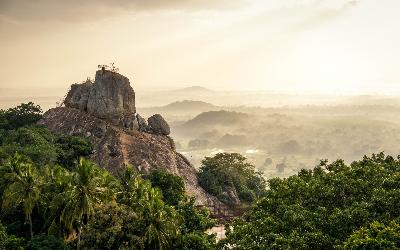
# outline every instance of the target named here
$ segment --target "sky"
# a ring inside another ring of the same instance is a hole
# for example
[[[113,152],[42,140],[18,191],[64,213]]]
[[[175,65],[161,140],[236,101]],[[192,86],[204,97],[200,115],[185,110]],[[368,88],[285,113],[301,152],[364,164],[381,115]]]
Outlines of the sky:
[[[68,0],[0,0],[0,88],[67,88],[70,84],[82,81],[89,77],[93,78],[98,64],[115,63],[122,74],[130,78],[134,88],[141,90],[168,89],[197,85],[218,90],[260,90],[301,93],[318,93],[335,94],[359,93],[400,94],[400,27],[400,0],[196,0]]]

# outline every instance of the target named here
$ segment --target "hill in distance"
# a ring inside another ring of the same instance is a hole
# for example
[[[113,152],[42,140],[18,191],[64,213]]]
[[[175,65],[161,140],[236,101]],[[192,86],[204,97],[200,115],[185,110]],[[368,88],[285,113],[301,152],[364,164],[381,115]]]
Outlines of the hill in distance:
[[[188,129],[194,129],[200,127],[205,127],[219,125],[223,126],[225,125],[229,125],[243,123],[247,122],[251,116],[248,114],[239,112],[231,111],[220,110],[218,111],[212,111],[204,112],[198,115],[192,119],[183,124],[182,127]]]

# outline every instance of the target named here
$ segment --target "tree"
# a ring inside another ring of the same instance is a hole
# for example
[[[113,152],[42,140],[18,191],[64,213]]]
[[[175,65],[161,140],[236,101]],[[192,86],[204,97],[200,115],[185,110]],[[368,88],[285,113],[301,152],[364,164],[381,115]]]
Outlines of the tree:
[[[16,154],[11,161],[10,166],[14,169],[7,175],[7,179],[11,182],[5,189],[3,196],[3,204],[2,204],[4,208],[12,207],[16,207],[21,204],[22,205],[26,220],[29,224],[30,228],[30,234],[31,238],[33,237],[32,218],[32,212],[34,208],[37,204],[39,200],[40,196],[40,179],[37,173],[35,168],[29,163],[22,161],[22,157]]]
[[[165,205],[162,200],[162,196],[160,192],[156,189],[151,188],[143,198],[144,199],[139,200],[140,206],[141,206],[140,213],[142,221],[140,221],[143,232],[144,244],[146,249],[167,249],[173,239],[179,234],[179,229],[175,211],[170,207]]]
[[[87,222],[89,218],[94,212],[94,208],[96,204],[100,204],[103,200],[111,198],[109,197],[105,197],[108,193],[105,189],[100,169],[93,163],[88,160],[81,158],[75,169],[72,173],[71,184],[63,194],[65,201],[65,207],[63,208],[61,220],[67,228],[72,228],[75,222],[77,223],[77,228],[78,232],[77,239],[77,249],[80,249],[80,243],[82,228]]]
[[[212,157],[207,157],[202,161],[202,165],[198,173],[199,183],[205,190],[217,196],[221,200],[229,204],[235,204],[237,199],[239,198],[241,202],[251,203],[264,195],[266,188],[266,183],[261,173],[257,172],[254,166],[247,162],[247,159],[241,155],[236,153],[219,153]]]
[[[43,169],[42,173],[46,181],[42,189],[42,203],[45,208],[43,217],[46,218],[45,225],[48,234],[54,235],[60,237],[64,236],[64,234],[68,232],[69,228],[65,228],[61,220],[63,211],[68,202],[64,194],[67,193],[71,187],[72,181],[72,173],[60,166],[47,166]]]
[[[160,189],[162,193],[164,202],[165,202],[169,205],[175,206],[179,204],[180,201],[184,198],[185,194],[185,188],[184,183],[181,177],[172,174],[160,169],[152,170],[147,177],[151,183],[153,187],[156,187]]]
[[[204,208],[200,208],[196,207],[195,202],[195,198],[191,197],[186,197],[176,208],[177,211],[182,218],[184,222],[181,227],[182,233],[192,233],[196,232],[199,233],[203,233],[207,230],[211,228],[216,225],[216,220],[210,218],[210,212]]]
[[[34,126],[23,127],[13,130],[8,131],[2,139],[2,145],[0,145],[2,150],[6,155],[11,156],[17,152],[23,155],[27,156],[37,165],[44,165],[54,163],[57,159],[57,146],[53,142],[55,136],[49,131],[45,128],[37,125],[32,125]]]
[[[0,129],[4,129],[9,130],[14,129],[25,126],[34,124],[42,118],[42,110],[40,106],[30,102],[26,103],[23,103],[17,107],[11,108],[6,111],[0,111]]]
[[[88,225],[83,230],[81,244],[83,249],[139,249],[144,247],[142,238],[140,235],[142,230],[137,223],[140,219],[133,209],[123,204],[119,204],[115,202],[109,202],[111,203],[96,205],[96,212],[89,221]]]
[[[216,225],[216,220],[210,218],[210,214],[208,210],[201,208],[196,207],[195,200],[192,196],[191,198],[185,197],[179,204],[176,208],[178,214],[182,218],[183,222],[180,227],[181,235],[176,241],[174,245],[174,249],[191,249],[195,250],[210,249],[216,249],[216,239],[215,235],[208,235],[205,231],[211,228]]]
[[[92,144],[87,140],[83,138],[75,136],[68,136],[62,135],[55,139],[55,143],[58,148],[58,153],[57,162],[63,166],[67,168],[71,169],[79,159],[81,157],[85,157],[91,154],[93,150]]]
[[[152,188],[150,182],[142,179],[136,171],[131,166],[127,166],[125,172],[120,175],[121,183],[121,191],[119,192],[118,201],[132,208],[139,218],[136,223],[141,230],[142,231],[138,234],[141,238],[145,249],[165,249],[169,247],[174,239],[179,235],[179,227],[180,223],[177,217],[176,212],[172,207],[165,204],[162,199],[162,195],[159,189]]]

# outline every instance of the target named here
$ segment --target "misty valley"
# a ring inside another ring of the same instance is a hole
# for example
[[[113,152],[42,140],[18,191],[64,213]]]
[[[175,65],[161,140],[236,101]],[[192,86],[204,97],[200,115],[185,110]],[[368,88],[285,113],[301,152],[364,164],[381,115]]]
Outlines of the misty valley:
[[[366,97],[355,97],[343,100],[343,104],[337,105],[330,103],[309,105],[304,99],[302,104],[273,107],[258,107],[222,105],[218,106],[207,102],[183,100],[163,106],[148,108],[138,108],[146,115],[152,113],[162,113],[170,123],[178,151],[184,154],[195,166],[199,167],[204,156],[208,156],[220,152],[237,152],[246,156],[267,178],[276,177],[286,177],[296,173],[303,168],[312,168],[319,164],[321,160],[327,159],[332,160],[340,158],[350,162],[370,154],[380,152],[395,155],[400,152],[400,147],[398,143],[400,139],[400,107],[398,98],[378,98],[368,97],[373,100],[365,104]],[[202,99],[211,100],[210,94],[205,99],[202,95],[190,93],[197,100]],[[250,97],[236,93],[235,97],[243,102]],[[282,96],[281,103],[288,104],[292,100],[287,96]],[[214,102],[222,101],[215,95]]]

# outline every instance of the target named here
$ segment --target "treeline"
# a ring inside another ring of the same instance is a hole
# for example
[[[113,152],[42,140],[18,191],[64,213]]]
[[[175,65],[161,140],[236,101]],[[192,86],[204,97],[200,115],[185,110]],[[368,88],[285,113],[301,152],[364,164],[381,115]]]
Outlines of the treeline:
[[[400,249],[400,157],[394,158],[380,153],[346,165],[341,159],[329,164],[323,160],[320,165],[311,170],[301,170],[298,174],[285,179],[275,178],[268,181],[269,188],[266,192],[265,197],[257,202],[252,210],[244,216],[236,220],[228,228],[226,244],[234,245],[236,249]]]

